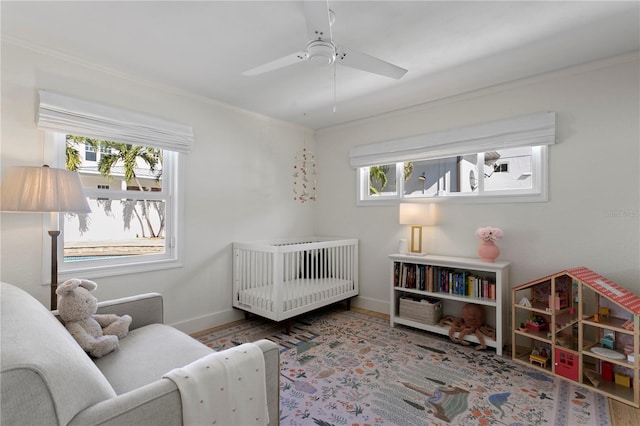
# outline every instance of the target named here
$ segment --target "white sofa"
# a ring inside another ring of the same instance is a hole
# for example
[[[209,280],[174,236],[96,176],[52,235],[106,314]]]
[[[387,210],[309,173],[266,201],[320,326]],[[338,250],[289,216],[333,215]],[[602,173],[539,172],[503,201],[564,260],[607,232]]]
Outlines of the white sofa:
[[[117,350],[97,360],[91,359],[79,346],[53,313],[26,292],[10,284],[1,283],[1,331],[0,422],[3,426],[20,425],[116,425],[157,426],[182,425],[182,406],[179,391],[174,382],[161,376],[174,368],[181,367],[212,352],[210,348],[172,327],[163,324],[163,306],[162,295],[154,293],[99,303],[99,313],[130,314],[133,319],[128,336],[122,339]],[[255,343],[263,350],[266,368],[267,402],[271,425],[277,425],[279,418],[279,349],[273,342],[262,340]]]

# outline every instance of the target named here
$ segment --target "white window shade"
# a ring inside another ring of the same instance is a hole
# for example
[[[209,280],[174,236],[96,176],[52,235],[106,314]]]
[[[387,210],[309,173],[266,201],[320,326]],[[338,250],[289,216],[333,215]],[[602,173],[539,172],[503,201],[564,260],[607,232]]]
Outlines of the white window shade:
[[[388,141],[357,146],[352,148],[350,152],[350,164],[354,168],[393,163],[450,157],[460,155],[477,153],[522,146],[550,145],[555,143],[555,112],[543,112],[534,114],[486,123]]]
[[[157,117],[66,96],[46,91],[40,89],[39,93],[40,101],[36,120],[38,128],[64,133],[93,138],[153,147],[186,153],[190,152],[193,142],[193,130],[191,126],[173,122]]]

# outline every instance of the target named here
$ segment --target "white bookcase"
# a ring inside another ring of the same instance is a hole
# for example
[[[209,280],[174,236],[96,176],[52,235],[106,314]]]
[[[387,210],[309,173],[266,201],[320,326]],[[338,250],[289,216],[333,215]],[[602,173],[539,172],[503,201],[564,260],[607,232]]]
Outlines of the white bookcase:
[[[485,337],[486,346],[495,348],[497,354],[501,356],[506,339],[510,334],[508,329],[509,301],[509,262],[501,261],[490,263],[479,259],[429,255],[422,256],[399,254],[391,254],[390,277],[391,296],[390,323],[392,327],[398,324],[448,336],[449,326],[442,327],[437,324],[428,324],[402,316],[400,309],[400,298],[407,297],[437,299],[442,305],[442,316],[450,315],[461,318],[462,308],[467,302],[483,306],[486,313],[486,323],[496,329],[496,340]],[[475,335],[467,335],[464,339],[474,343],[479,343]],[[488,290],[492,287],[493,291]]]

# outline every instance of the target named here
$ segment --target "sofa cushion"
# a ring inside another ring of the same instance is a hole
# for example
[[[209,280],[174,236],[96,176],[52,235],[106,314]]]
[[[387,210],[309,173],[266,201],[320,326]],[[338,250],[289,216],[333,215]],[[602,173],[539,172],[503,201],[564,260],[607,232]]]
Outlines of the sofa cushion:
[[[2,350],[1,365],[1,384],[2,424],[29,424],[37,418],[57,419],[56,423],[66,424],[79,412],[99,402],[116,396],[116,393],[89,357],[51,312],[28,293],[10,284],[1,283],[1,346]],[[11,415],[20,415],[20,419],[13,419]],[[32,417],[24,419],[25,412]]]
[[[210,354],[213,350],[175,328],[161,324],[152,324],[130,331],[125,338],[121,339],[119,348],[113,352],[95,361],[97,366],[119,395],[161,379],[164,374],[175,368],[182,367],[203,356]]]

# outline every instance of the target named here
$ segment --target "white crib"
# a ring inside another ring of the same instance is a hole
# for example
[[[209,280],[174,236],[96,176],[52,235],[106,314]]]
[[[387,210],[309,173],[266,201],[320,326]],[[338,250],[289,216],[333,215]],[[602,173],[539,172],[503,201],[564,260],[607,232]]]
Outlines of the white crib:
[[[358,283],[358,240],[316,237],[275,241],[239,242],[233,244],[233,307],[276,321],[282,321],[324,306],[356,296],[359,290]]]

